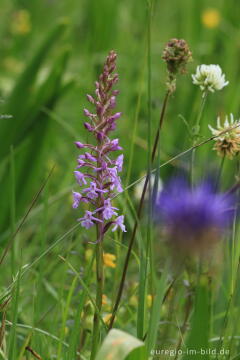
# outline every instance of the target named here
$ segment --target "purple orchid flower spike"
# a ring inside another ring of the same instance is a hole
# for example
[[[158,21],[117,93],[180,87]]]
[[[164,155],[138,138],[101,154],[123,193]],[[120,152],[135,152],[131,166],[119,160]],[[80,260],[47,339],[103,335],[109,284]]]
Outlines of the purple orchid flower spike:
[[[98,227],[98,237],[97,242],[103,240],[104,234],[110,227],[115,232],[118,228],[125,233],[124,216],[118,214],[118,208],[112,206],[112,199],[119,193],[123,191],[120,178],[118,173],[122,171],[123,165],[123,154],[118,155],[115,159],[111,159],[111,154],[122,150],[118,138],[110,139],[109,134],[115,130],[117,122],[123,113],[114,111],[116,104],[116,97],[120,91],[113,89],[118,80],[118,74],[114,73],[116,66],[116,60],[117,56],[114,51],[110,51],[103,68],[103,71],[95,85],[95,95],[86,94],[88,102],[95,107],[95,112],[85,108],[82,113],[89,119],[84,124],[85,129],[91,133],[95,139],[94,143],[85,144],[79,141],[74,142],[78,150],[88,150],[78,156],[77,170],[73,172],[80,188],[80,192],[73,192],[73,208],[78,209],[80,202],[88,203],[89,207],[84,216],[79,219],[82,227],[88,229],[95,225]]]

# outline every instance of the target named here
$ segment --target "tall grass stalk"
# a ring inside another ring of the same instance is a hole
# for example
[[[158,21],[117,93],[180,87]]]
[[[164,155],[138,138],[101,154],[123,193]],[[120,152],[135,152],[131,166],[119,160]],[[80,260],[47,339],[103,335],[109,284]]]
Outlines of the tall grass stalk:
[[[82,286],[82,290],[78,296],[79,296],[79,300],[78,307],[75,313],[75,319],[73,328],[71,332],[69,347],[69,351],[68,349],[66,360],[71,360],[75,357],[77,348],[79,344],[79,335],[82,330],[82,323],[81,325],[82,314],[88,291],[90,285],[92,269],[95,257],[95,256],[94,252],[91,258],[86,270],[86,275],[84,279],[84,284],[87,286]],[[71,270],[73,270],[77,278],[80,280],[81,277],[79,275],[71,265],[67,264],[70,266]]]
[[[145,307],[148,284],[148,260],[152,263],[151,259],[152,259],[151,243],[152,235],[152,227],[151,223],[152,219],[152,209],[151,200],[152,196],[151,181],[149,181],[148,187],[148,191],[149,197],[147,217],[146,248],[145,253],[142,248],[140,257],[139,288],[139,294],[138,296],[139,302],[137,318],[137,334],[138,338],[143,339],[145,328],[144,330],[146,311]],[[152,169],[152,161],[151,157],[152,143],[152,93],[151,89],[152,83],[152,79],[151,40],[151,25],[152,21],[153,1],[149,0],[147,3],[147,61],[148,74],[147,85],[148,90],[147,109],[147,135],[148,151],[147,162],[148,174],[150,174]]]
[[[10,208],[11,228],[11,236],[13,236],[15,231],[16,215],[16,208],[15,201],[16,203],[15,194],[15,167],[14,150],[13,146],[11,146],[10,151],[10,174],[11,194],[11,204]],[[16,242],[15,240],[11,249],[11,260],[12,276],[16,275],[15,274],[16,258],[15,259],[16,251]]]
[[[12,325],[9,336],[8,351],[8,358],[12,360],[15,360],[17,357],[17,349],[16,345],[17,333],[16,329],[17,325],[18,311],[20,291],[20,287],[21,273],[22,270],[21,265],[21,261],[20,263],[19,270],[16,276],[17,278],[17,283],[16,287],[13,292],[12,311],[11,310],[12,318]]]
[[[125,260],[121,279],[115,303],[113,307],[112,316],[109,325],[109,331],[113,326],[114,322],[119,305],[121,299],[124,286],[127,272],[130,258],[132,249],[134,244],[136,234],[138,226],[138,221],[135,221],[128,248]],[[159,126],[155,138],[151,157],[152,161],[155,159],[159,137],[160,132],[165,114],[170,94],[170,91],[167,91],[165,96],[159,122]],[[144,202],[145,197],[150,177],[150,173],[147,173],[145,180],[143,189],[142,193],[137,212],[138,219],[140,219],[142,213]]]
[[[220,163],[219,169],[217,175],[215,189],[216,187],[216,191],[218,189],[221,179],[223,171],[225,161],[226,157],[225,155],[224,155],[221,160]]]
[[[50,178],[54,170],[55,166],[53,166],[49,173],[47,177],[33,198],[29,207],[27,211],[20,222],[13,234],[10,238],[8,242],[1,255],[0,260],[0,265],[2,264],[8,252],[11,248],[12,247],[17,235],[21,229],[28,217],[33,208],[40,196]]]

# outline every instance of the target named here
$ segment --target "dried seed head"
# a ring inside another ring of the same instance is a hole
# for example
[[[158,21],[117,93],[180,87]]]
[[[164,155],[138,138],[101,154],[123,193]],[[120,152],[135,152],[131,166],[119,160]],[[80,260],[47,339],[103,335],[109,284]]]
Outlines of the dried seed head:
[[[216,136],[215,140],[216,142],[213,149],[216,150],[219,156],[225,156],[231,159],[240,152],[240,120],[234,120],[233,114],[230,114],[230,121],[227,115],[225,121],[223,125],[221,125],[220,119],[218,116],[217,123],[217,129],[215,129],[209,124],[209,128],[214,136]],[[230,131],[225,131],[228,130]]]
[[[240,152],[240,144],[234,139],[232,139],[228,138],[230,139],[225,139],[222,141],[217,141],[214,146],[213,149],[216,150],[219,156],[223,157],[225,156],[231,159]]]
[[[184,73],[186,72],[186,64],[192,60],[192,54],[186,41],[182,39],[180,39],[172,38],[166,45],[163,51],[163,55],[162,57],[165,62],[166,62],[169,73],[175,75],[179,72]]]

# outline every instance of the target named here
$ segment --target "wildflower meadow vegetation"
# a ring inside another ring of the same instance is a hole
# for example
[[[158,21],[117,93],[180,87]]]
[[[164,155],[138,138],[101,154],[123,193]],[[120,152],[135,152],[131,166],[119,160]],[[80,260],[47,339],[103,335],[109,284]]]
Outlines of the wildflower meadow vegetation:
[[[235,0],[170,1],[148,0],[69,0],[17,1],[0,0],[1,19],[0,30],[1,46],[0,69],[0,289],[0,360],[119,360],[176,359],[183,360],[240,359],[240,241],[239,237],[240,141],[240,34],[239,25],[240,3]]]

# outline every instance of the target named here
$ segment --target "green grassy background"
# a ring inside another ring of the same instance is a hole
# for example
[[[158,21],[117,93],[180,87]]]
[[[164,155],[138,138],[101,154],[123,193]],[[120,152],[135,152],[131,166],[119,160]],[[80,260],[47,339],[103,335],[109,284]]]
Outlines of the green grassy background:
[[[87,272],[94,246],[87,244],[93,233],[80,229],[66,234],[76,223],[79,213],[71,208],[71,190],[75,187],[73,174],[77,153],[73,144],[74,140],[86,141],[86,134],[83,128],[83,109],[86,105],[85,93],[93,93],[95,79],[99,73],[106,54],[113,48],[118,54],[119,90],[118,109],[124,113],[116,132],[124,149],[125,166],[122,178],[126,186],[140,177],[147,169],[147,128],[150,120],[154,136],[165,91],[166,69],[161,57],[164,44],[172,37],[187,39],[193,54],[193,61],[188,67],[188,74],[178,77],[177,90],[171,98],[161,137],[161,161],[165,161],[191,146],[181,115],[193,126],[201,100],[200,90],[192,84],[191,75],[199,63],[220,64],[230,84],[220,92],[209,95],[201,124],[202,137],[210,136],[207,124],[215,125],[217,115],[223,116],[231,112],[238,118],[240,89],[240,29],[239,25],[240,9],[239,1],[155,0],[151,25],[151,120],[148,109],[149,90],[148,85],[149,76],[147,24],[147,2],[142,0],[69,0],[15,1],[1,0],[0,7],[1,20],[0,27],[1,50],[0,65],[0,114],[11,114],[13,118],[1,118],[0,127],[0,248],[4,249],[53,166],[53,173],[31,211],[27,220],[14,240],[14,244],[1,266],[0,288],[3,296],[21,267],[38,259],[25,273],[13,291],[6,318],[14,325],[7,325],[6,344],[0,357],[11,360],[32,358],[24,350],[25,342],[31,339],[31,347],[46,359],[75,359],[74,351],[82,340],[82,359],[89,357],[93,308],[77,279],[76,275],[58,255],[65,257],[82,276],[94,297],[94,268]],[[239,294],[234,285],[238,275],[238,247],[236,234],[235,242],[224,245],[222,259],[217,256],[222,271],[214,274],[213,311],[210,324],[211,346],[215,347],[214,337],[240,335],[238,302]],[[183,283],[184,273],[162,308],[163,319],[158,338],[160,348],[175,348],[180,336],[179,327],[184,320],[189,290]],[[104,315],[111,313],[111,302],[114,298],[134,216],[132,208],[137,202],[132,188],[129,201],[124,193],[116,202],[125,210],[129,232],[123,239],[109,235],[104,245],[106,251],[117,255],[116,269],[106,268],[105,292],[109,302],[104,307]],[[116,326],[136,336],[137,322],[139,263],[141,268],[140,250],[146,234],[144,225],[130,265],[122,306],[117,317]],[[218,168],[220,160],[212,150],[212,142],[197,150],[197,173],[199,180]],[[169,165],[163,167],[160,176],[165,182],[173,172],[188,168],[190,156],[186,155]],[[225,190],[235,182],[237,159],[225,163],[221,186]],[[204,26],[201,15],[209,8],[217,9],[221,22],[214,28]],[[153,239],[156,274],[164,261],[165,252],[156,234]],[[27,10],[29,29],[24,35],[17,29],[19,10]],[[195,304],[203,313],[192,315],[208,319],[206,311],[208,301],[203,284],[199,289],[202,307]],[[226,341],[225,347],[232,349],[230,360],[240,352],[239,340]],[[148,295],[154,293],[156,278],[146,291]],[[75,323],[80,329],[74,328],[74,321],[79,315],[83,305],[82,320]],[[41,254],[60,239],[56,247],[40,258]],[[71,347],[60,346],[60,340],[65,341]],[[146,331],[148,320],[147,315],[144,320]]]

